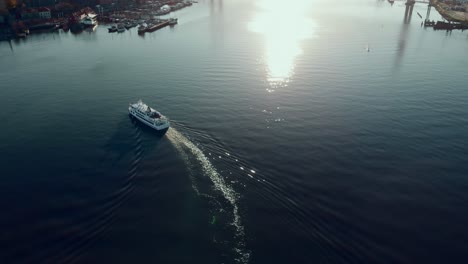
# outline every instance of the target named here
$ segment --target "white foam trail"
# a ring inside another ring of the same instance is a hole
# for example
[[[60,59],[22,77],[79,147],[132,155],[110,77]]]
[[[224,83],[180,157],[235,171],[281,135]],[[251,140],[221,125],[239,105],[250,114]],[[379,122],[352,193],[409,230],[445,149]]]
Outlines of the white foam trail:
[[[173,128],[171,128],[166,135],[176,148],[182,155],[187,162],[187,154],[184,150],[184,148],[190,151],[190,152],[198,161],[202,167],[203,171],[211,180],[214,185],[215,189],[221,192],[226,200],[232,205],[234,218],[232,224],[237,229],[236,237],[239,241],[239,246],[244,247],[244,228],[242,225],[237,202],[239,196],[230,186],[226,184],[224,180],[201,150],[188,139],[179,132]],[[236,249],[240,256],[241,257],[237,259],[239,263],[248,263],[250,258],[250,253],[243,249]],[[199,194],[198,189],[194,186],[195,191]]]

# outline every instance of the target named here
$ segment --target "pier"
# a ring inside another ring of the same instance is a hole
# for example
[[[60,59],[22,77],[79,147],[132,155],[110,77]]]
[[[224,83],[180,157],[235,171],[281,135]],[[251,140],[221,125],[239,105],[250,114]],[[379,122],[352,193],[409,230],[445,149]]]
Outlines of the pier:
[[[456,29],[464,30],[468,28],[468,12],[463,12],[456,10],[452,9],[450,5],[443,3],[439,2],[439,0],[421,1],[409,0],[405,0],[404,24],[409,24],[411,20],[415,3],[427,3],[428,5],[425,19],[421,24],[422,26],[427,27],[432,27],[436,30],[446,30],[450,31]],[[434,7],[446,21],[431,21],[430,18],[432,7]],[[419,18],[423,18],[421,14],[418,13]]]
[[[157,30],[165,27],[169,25],[169,21],[164,21],[162,22],[161,22],[157,24],[150,26],[148,26],[147,30],[146,28],[146,32],[153,32]]]

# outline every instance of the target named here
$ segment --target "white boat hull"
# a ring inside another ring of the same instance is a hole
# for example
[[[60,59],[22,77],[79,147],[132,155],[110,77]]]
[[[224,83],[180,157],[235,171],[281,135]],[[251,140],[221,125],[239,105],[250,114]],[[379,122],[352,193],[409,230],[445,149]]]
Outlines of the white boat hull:
[[[168,129],[170,125],[169,122],[160,122],[158,123],[154,121],[147,119],[141,117],[136,114],[136,110],[132,109],[132,107],[129,107],[128,109],[130,115],[146,125],[158,131],[164,131]]]

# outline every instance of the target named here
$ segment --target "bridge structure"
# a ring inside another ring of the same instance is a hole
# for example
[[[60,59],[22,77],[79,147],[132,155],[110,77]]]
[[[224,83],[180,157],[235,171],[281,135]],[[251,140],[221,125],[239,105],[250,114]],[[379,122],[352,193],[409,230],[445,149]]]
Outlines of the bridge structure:
[[[404,23],[409,24],[411,20],[412,15],[414,7],[414,6],[416,2],[415,0],[407,0],[405,4],[406,6],[405,10]]]
[[[412,2],[419,3],[428,3],[426,4],[430,3],[430,0],[416,0]],[[392,2],[407,2],[407,0],[395,0]]]
[[[433,0],[402,0],[405,1],[406,9],[405,7],[404,23],[408,24],[409,23],[410,23],[414,7],[415,3],[423,3],[428,4],[428,7],[426,15],[425,21],[429,21],[429,19],[431,11],[433,4],[432,5]]]
[[[433,6],[432,2],[431,0],[428,4],[428,7],[426,16],[425,20],[426,22],[429,21],[430,14],[432,6]]]

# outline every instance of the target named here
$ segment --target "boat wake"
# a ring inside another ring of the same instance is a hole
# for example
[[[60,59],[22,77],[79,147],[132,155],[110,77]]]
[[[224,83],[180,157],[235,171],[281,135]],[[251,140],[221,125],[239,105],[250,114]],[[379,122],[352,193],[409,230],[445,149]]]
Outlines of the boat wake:
[[[245,246],[245,235],[239,211],[238,201],[239,196],[232,187],[228,185],[223,177],[218,172],[207,157],[200,148],[175,129],[171,128],[166,135],[167,137],[175,147],[182,157],[190,170],[193,189],[200,196],[207,197],[218,206],[218,211],[228,213],[231,219],[227,221],[228,225],[234,226],[234,234],[233,251],[236,255],[235,259],[237,263],[248,263],[250,258],[250,253]],[[197,178],[194,172],[197,167],[201,169],[204,177],[208,177],[212,184],[214,191],[222,195],[220,199],[216,193],[210,193],[209,189],[204,189],[198,182],[204,180]],[[212,224],[217,219],[213,216]],[[228,207],[231,212],[226,212]]]

